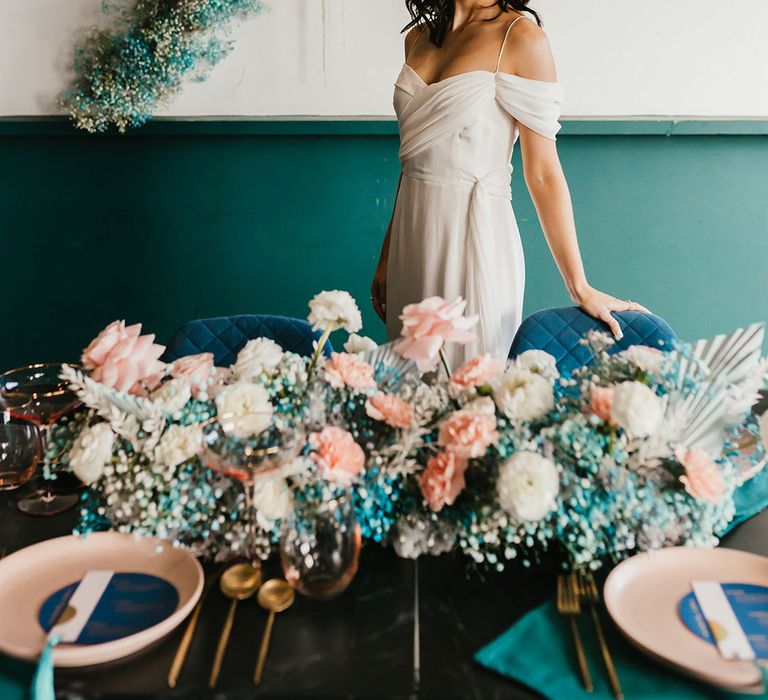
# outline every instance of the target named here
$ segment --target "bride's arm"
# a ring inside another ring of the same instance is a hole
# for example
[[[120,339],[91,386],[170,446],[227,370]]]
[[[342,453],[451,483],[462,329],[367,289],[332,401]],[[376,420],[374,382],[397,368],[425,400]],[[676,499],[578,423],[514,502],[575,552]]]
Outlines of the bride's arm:
[[[371,301],[375,311],[382,321],[386,322],[386,298],[387,276],[387,265],[392,223],[394,216],[394,209],[381,248],[378,264],[371,285]],[[395,198],[396,203],[399,192],[402,173],[399,178]]]
[[[631,310],[648,311],[639,304],[619,299],[593,288],[587,281],[578,242],[571,198],[554,141],[540,135],[522,124],[519,124],[520,138],[525,180],[535,206],[546,239],[572,300],[590,315],[605,322],[618,339],[622,336],[619,324],[610,312]],[[557,81],[555,65],[546,35],[531,22],[519,22],[520,28],[510,51],[505,52],[502,68],[526,78],[548,82]]]

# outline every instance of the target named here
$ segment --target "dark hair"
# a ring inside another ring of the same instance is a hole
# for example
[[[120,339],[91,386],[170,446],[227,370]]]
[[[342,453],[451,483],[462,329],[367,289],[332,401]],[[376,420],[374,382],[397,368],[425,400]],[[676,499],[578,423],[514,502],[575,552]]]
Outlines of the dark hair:
[[[413,27],[422,24],[428,26],[430,40],[435,46],[441,47],[452,23],[455,7],[455,0],[406,0],[406,6],[412,19],[402,31],[407,31]],[[501,12],[511,10],[530,13],[541,26],[541,19],[536,11],[527,7],[530,0],[495,0]]]

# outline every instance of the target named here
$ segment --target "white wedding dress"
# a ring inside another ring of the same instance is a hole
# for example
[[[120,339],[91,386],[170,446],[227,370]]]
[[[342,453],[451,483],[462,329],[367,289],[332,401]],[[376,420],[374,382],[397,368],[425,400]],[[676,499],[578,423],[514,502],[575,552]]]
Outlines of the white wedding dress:
[[[402,178],[393,216],[388,260],[386,310],[389,340],[399,337],[402,325],[399,317],[405,305],[436,295],[452,300],[460,295],[467,300],[467,313],[478,314],[477,341],[466,346],[448,345],[448,358],[454,368],[467,359],[486,352],[505,359],[521,320],[525,277],[523,250],[511,203],[511,160],[519,122],[551,140],[557,135],[563,90],[558,83],[548,83],[499,72],[498,66],[509,31],[518,18],[507,29],[495,71],[472,70],[427,85],[406,60],[395,84],[394,105],[399,125]]]

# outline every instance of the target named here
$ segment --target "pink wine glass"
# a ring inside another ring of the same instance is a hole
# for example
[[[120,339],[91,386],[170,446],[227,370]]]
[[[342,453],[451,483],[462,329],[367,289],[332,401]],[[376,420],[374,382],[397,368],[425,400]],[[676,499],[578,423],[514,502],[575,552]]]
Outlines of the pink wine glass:
[[[49,447],[51,426],[63,416],[75,409],[81,402],[65,381],[60,378],[61,364],[48,363],[31,365],[13,370],[0,375],[0,408],[10,416],[31,422],[39,428],[42,445],[42,455],[46,455]],[[79,501],[79,493],[53,492],[51,479],[45,481],[45,488],[19,500],[18,507],[22,512],[33,515],[53,515],[72,508]]]

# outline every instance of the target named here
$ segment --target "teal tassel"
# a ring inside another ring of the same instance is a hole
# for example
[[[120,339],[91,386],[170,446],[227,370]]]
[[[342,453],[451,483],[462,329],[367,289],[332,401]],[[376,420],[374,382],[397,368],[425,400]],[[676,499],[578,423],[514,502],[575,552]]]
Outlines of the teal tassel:
[[[54,669],[52,656],[54,647],[60,642],[60,637],[56,636],[52,636],[48,641],[41,653],[36,671],[33,679],[31,691],[31,700],[55,700],[54,677]]]

